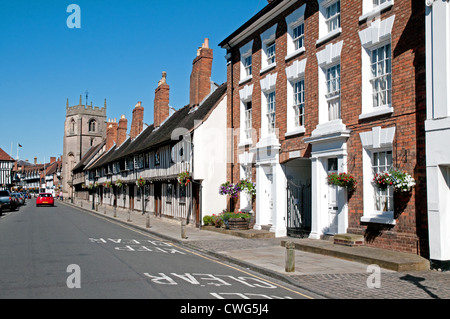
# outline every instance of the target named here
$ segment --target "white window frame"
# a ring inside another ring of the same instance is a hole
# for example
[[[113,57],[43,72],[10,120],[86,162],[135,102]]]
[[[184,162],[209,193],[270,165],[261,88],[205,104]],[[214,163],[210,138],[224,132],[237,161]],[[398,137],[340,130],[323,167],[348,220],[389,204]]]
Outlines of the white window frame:
[[[371,50],[371,70],[372,76],[370,81],[372,85],[373,108],[392,107],[392,52],[391,43],[389,42]],[[381,60],[378,54],[382,49],[383,55]],[[385,102],[381,104],[381,99],[384,94],[385,96]],[[379,83],[385,82],[385,87],[380,87]],[[382,65],[382,71],[380,72],[379,65]],[[374,62],[374,56],[377,55],[377,59]]]
[[[270,135],[275,133],[276,125],[276,93],[275,91],[271,91],[266,94],[266,107],[267,127],[267,131]]]
[[[319,38],[316,42],[317,45],[319,45],[338,35],[342,32],[341,23],[341,10],[336,14],[331,17],[328,16],[328,9],[337,4],[341,0],[317,0],[319,5]],[[334,19],[338,19],[339,22],[337,27],[329,31],[329,25],[330,21],[334,21]],[[340,8],[342,6],[339,4]]]
[[[336,63],[338,64],[330,65],[326,70],[326,88],[327,86],[326,96],[328,112],[328,121],[341,120],[341,67],[340,63]]]
[[[287,86],[287,110],[286,115],[287,123],[285,136],[289,136],[304,133],[305,131],[305,125],[299,125],[301,126],[296,125],[295,100],[295,84],[301,81],[306,85],[305,80],[305,71],[307,59],[299,60],[294,61],[292,65],[286,68]],[[306,108],[306,101],[304,101],[305,110]]]
[[[363,180],[362,184],[363,192],[363,215],[361,218],[361,222],[370,222],[395,225],[393,206],[391,211],[376,210],[376,193],[379,192],[373,182],[374,173],[373,160],[373,154],[378,152],[393,151],[393,142],[396,130],[395,127],[391,127],[384,129],[380,127],[373,127],[371,131],[359,133],[363,149],[362,154]],[[392,190],[386,191],[389,194]]]
[[[246,64],[248,60],[249,56],[252,60],[252,54],[253,40],[252,40],[240,48],[240,58],[241,56],[240,65],[240,83],[242,83],[252,79],[253,68],[251,65],[251,71],[249,75],[248,71],[248,65]]]
[[[248,139],[246,128],[246,104],[250,102],[251,103],[252,101],[253,85],[246,85],[239,91],[240,99],[240,131],[239,146],[252,145],[253,127],[251,127],[251,135]]]
[[[373,185],[374,191],[374,209],[375,213],[379,215],[388,214],[393,214],[394,209],[394,205],[393,198],[394,190],[393,186],[388,187],[386,190],[382,190]],[[372,161],[372,172],[374,177],[376,173],[388,171],[392,168],[393,164],[393,156],[392,147],[387,149],[377,149],[371,151]],[[381,155],[385,161],[384,165],[380,165],[380,161]],[[388,156],[387,155],[390,151],[390,164],[387,163]],[[377,155],[378,161],[379,162],[375,163],[375,154],[379,154]],[[386,209],[379,209],[376,207],[381,207],[381,205],[384,205]]]
[[[392,16],[384,20],[379,19],[372,22],[369,27],[359,32],[359,35],[362,47],[361,60],[362,58],[361,69],[362,80],[361,87],[361,95],[362,99],[361,112],[358,119],[364,119],[393,113],[394,109],[392,102],[392,93],[393,74],[392,53],[391,34],[393,25],[395,20],[395,16]],[[372,62],[372,53],[377,50],[390,44],[390,99],[391,103],[386,104],[384,105],[374,106],[373,97],[373,85]]]
[[[251,140],[252,138],[252,128],[253,130],[252,123],[252,102],[251,100],[244,103],[244,113],[245,111],[244,119],[244,123],[245,139],[247,140]],[[247,106],[251,105],[250,106],[250,107]]]
[[[261,137],[270,136],[268,135],[276,134],[276,96],[275,89],[276,85],[277,73],[269,74],[260,80],[261,90]],[[269,99],[272,93],[275,95],[274,109],[269,109]],[[270,120],[271,120],[270,116],[272,116],[275,115],[274,118],[275,118],[274,127],[272,127]]]
[[[389,9],[394,5],[394,0],[384,0],[384,2],[382,3],[376,4],[375,5],[374,0],[362,0],[362,14],[359,18],[359,21],[363,21],[369,19],[371,19],[376,16],[379,16],[382,11]]]
[[[261,63],[261,68],[260,73],[263,73],[275,67],[276,65],[276,34],[277,24],[275,24],[260,35],[261,39],[262,46]],[[271,46],[274,45],[273,58],[273,63],[271,58],[269,60],[270,55],[269,49],[273,47]]]
[[[341,109],[341,95],[342,93],[339,84],[339,89],[332,92],[328,90],[328,82],[327,75],[329,70],[336,67],[341,64],[341,54],[343,45],[343,41],[333,44],[328,44],[323,51],[319,51],[316,55],[318,60],[319,70],[319,125],[327,125],[327,130],[335,131],[342,129],[342,120],[340,115],[337,119],[330,120],[329,111],[329,104],[337,100],[339,104],[339,109]],[[340,78],[342,75],[340,72]]]
[[[304,52],[305,52],[305,48],[304,44],[305,42],[304,38],[305,32],[304,15],[306,4],[302,5],[302,6],[286,17],[287,33],[287,54],[285,60],[290,59]],[[301,26],[303,26],[303,33],[301,36],[295,37],[295,29]],[[301,38],[302,40],[302,46],[296,47],[296,41]]]

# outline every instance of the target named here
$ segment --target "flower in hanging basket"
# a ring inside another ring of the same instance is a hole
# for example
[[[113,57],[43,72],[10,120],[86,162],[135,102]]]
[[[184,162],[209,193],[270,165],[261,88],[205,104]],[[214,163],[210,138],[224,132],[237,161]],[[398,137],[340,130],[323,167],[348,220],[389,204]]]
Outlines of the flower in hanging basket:
[[[87,187],[87,185],[83,183],[81,187],[83,188],[81,189],[86,189]]]
[[[191,177],[189,172],[186,171],[179,174],[178,175],[177,179],[179,184],[187,186],[191,181]]]
[[[116,179],[115,186],[118,187],[122,187],[123,185],[123,184],[122,180],[118,179],[117,181]]]
[[[387,189],[387,187],[393,186],[393,181],[392,176],[390,172],[383,172],[379,173],[376,173],[373,179],[374,185],[383,190]]]
[[[226,183],[221,184],[221,186],[219,188],[219,194],[222,195],[229,195],[234,198],[236,198],[241,190],[240,185],[238,184],[233,184],[227,181]]]
[[[349,189],[354,189],[357,183],[354,177],[350,174],[343,172],[341,173],[333,173],[329,174],[327,178],[328,184],[343,187],[345,187]]]
[[[94,183],[94,188],[98,188],[99,187],[99,183],[97,182]]]
[[[251,195],[251,196],[255,196],[256,194],[256,184],[247,180],[243,179],[237,184],[240,191],[243,191]]]
[[[396,168],[393,168],[388,171],[375,174],[375,176],[373,180],[375,185],[379,188],[384,190],[388,187],[393,187],[395,191],[406,192],[411,191],[412,187],[416,185],[414,178],[409,174]]]
[[[93,183],[89,183],[88,188],[88,189],[92,190],[94,188],[94,184]]]
[[[145,181],[142,177],[139,177],[136,182],[136,184],[138,187],[142,187],[145,186],[146,182]]]
[[[392,177],[393,184],[395,191],[406,192],[411,191],[412,187],[416,185],[414,178],[411,175],[404,171],[402,171],[398,169],[391,169],[390,173]]]

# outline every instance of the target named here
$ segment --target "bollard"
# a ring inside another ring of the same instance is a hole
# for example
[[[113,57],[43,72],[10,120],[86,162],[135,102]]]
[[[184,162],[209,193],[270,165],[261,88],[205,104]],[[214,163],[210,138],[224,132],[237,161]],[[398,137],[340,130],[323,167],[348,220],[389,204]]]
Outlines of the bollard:
[[[114,217],[117,217],[117,208],[118,207],[114,206]]]
[[[150,224],[150,214],[148,211],[146,218],[146,228],[150,228],[151,227]]]
[[[183,220],[181,222],[181,238],[184,239],[186,238],[186,222],[187,221]]]
[[[131,211],[132,210],[128,209],[128,220],[126,221],[131,222]]]
[[[80,204],[81,208],[83,208],[83,201],[81,201]]]
[[[285,271],[288,272],[294,272],[295,270],[295,244],[292,242],[288,242],[285,244],[286,252],[286,260]]]

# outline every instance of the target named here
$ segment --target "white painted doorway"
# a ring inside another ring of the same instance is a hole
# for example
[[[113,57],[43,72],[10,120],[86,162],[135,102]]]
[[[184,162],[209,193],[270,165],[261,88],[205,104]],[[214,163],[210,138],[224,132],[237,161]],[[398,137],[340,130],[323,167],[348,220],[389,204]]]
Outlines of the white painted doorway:
[[[328,184],[328,192],[327,196],[328,202],[328,226],[325,232],[326,234],[333,235],[338,233],[338,186]],[[327,163],[327,174],[336,173],[338,172],[338,158],[328,158]]]

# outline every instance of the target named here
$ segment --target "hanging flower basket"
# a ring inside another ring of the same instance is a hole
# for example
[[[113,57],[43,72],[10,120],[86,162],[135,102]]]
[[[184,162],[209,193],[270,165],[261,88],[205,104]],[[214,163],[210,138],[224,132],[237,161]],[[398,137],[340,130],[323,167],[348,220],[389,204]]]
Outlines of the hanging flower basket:
[[[141,187],[145,186],[146,182],[142,177],[139,177],[136,182],[136,185],[139,187]]]
[[[393,187],[395,191],[400,192],[409,192],[416,184],[414,179],[411,175],[404,171],[394,168],[388,171],[375,174],[373,181],[376,186],[381,189],[385,190],[389,187]]]
[[[219,194],[222,195],[229,195],[233,198],[237,198],[239,193],[241,190],[239,183],[235,185],[227,181],[226,183],[221,184],[220,188],[219,189]]]
[[[112,187],[112,183],[109,181],[105,182],[103,184],[104,189],[105,188],[111,188]]]
[[[178,175],[177,179],[179,184],[186,186],[191,182],[191,178],[190,173],[186,171],[179,174]]]
[[[92,183],[91,182],[88,186],[88,189],[92,190],[94,188],[94,184]]]
[[[117,181],[116,179],[115,186],[118,187],[119,187],[119,188],[123,186],[123,184],[122,180],[118,179]]]
[[[350,174],[343,172],[341,173],[333,173],[329,174],[327,178],[328,184],[342,187],[346,187],[347,189],[352,190],[354,189],[357,183],[354,177]]]
[[[243,179],[237,184],[238,188],[241,191],[245,192],[252,196],[255,196],[256,194],[256,184],[247,180]]]
[[[87,185],[83,183],[81,187],[83,188],[81,189],[86,189],[87,187]]]

